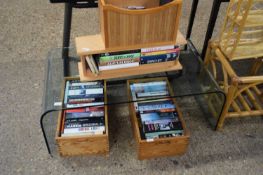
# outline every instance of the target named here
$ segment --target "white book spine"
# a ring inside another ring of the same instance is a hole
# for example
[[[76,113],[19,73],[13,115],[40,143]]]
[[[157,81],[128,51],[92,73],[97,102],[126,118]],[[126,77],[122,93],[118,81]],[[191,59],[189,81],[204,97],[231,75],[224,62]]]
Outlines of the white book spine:
[[[89,131],[91,132],[86,132],[78,133],[80,132],[76,133],[65,133],[67,134],[63,133],[61,135],[62,137],[67,136],[77,136],[92,135],[102,135],[104,131]]]
[[[160,51],[173,49],[176,47],[173,45],[168,45],[166,46],[155,47],[149,48],[143,48],[141,49],[141,53],[151,52]]]
[[[83,103],[77,104],[68,104],[66,105],[68,109],[69,108],[83,107],[86,106],[84,107],[88,106],[86,107],[95,106],[104,105],[104,102],[94,102],[92,103],[85,103],[81,104]]]
[[[119,69],[133,67],[139,66],[139,62],[132,62],[134,63],[122,64],[115,65],[105,66],[99,66],[99,69],[100,71],[107,70]]]
[[[95,62],[94,58],[91,56],[90,61],[96,74],[99,74],[99,71]]]
[[[100,83],[98,82],[84,82],[82,83],[71,83],[70,85],[71,87],[78,86],[91,85],[97,85]]]
[[[94,74],[96,74],[96,72],[93,67],[90,60],[91,58],[88,56],[85,57],[91,72]]]
[[[68,134],[81,133],[97,132],[101,132],[105,131],[105,126],[95,126],[91,127],[87,127],[73,128],[68,128],[64,129],[64,134]]]
[[[92,89],[87,89],[85,90],[81,89],[69,90],[68,93],[69,96],[79,95],[83,95],[87,94],[85,95],[98,94],[103,94],[103,88],[96,88]],[[85,93],[85,94],[82,93],[86,92]]]

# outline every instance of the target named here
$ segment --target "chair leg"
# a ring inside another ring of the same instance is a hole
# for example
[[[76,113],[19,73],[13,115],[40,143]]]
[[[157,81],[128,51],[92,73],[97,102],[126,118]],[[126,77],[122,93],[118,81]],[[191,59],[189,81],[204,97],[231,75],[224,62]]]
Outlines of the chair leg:
[[[216,130],[218,130],[222,129],[225,119],[226,118],[231,104],[233,100],[235,94],[237,90],[237,85],[238,84],[234,83],[229,87],[226,99],[226,103],[225,104],[222,112],[218,120],[217,127],[216,125]]]

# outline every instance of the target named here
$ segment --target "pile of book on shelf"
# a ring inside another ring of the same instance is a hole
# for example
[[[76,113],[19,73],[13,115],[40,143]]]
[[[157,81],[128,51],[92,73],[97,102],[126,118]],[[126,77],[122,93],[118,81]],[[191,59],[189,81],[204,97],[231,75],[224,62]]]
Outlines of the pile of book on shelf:
[[[61,130],[61,136],[66,136],[87,135],[92,135],[103,134],[105,131],[105,120],[104,97],[104,81],[85,82],[81,82],[78,80],[68,80],[66,83],[64,99],[64,107],[73,109],[68,109],[63,111],[63,122]]]
[[[142,138],[146,139],[150,139],[170,137],[178,136],[183,135],[183,129],[181,121],[179,119],[176,107],[172,98],[169,98],[169,92],[168,87],[166,81],[153,81],[155,82],[134,83],[130,85],[132,100],[135,101],[134,105],[139,123],[140,123],[140,129]]]
[[[179,56],[180,52],[180,50],[179,46],[169,45],[167,46],[156,47],[150,48],[146,48],[134,50],[115,52],[98,54],[87,56],[86,57],[86,62],[88,66],[92,73],[98,75],[100,70],[101,71],[126,68],[139,66],[140,65],[156,63],[171,61],[175,61]]]

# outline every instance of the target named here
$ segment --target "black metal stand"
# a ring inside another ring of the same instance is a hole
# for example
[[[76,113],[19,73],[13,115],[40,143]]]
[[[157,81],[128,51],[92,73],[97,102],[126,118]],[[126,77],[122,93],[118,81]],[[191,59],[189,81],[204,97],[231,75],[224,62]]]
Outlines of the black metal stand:
[[[231,0],[214,0],[213,3],[212,9],[210,15],[209,21],[205,38],[202,51],[201,57],[204,59],[204,58],[208,44],[208,43],[212,36],[214,28],[218,14],[220,7],[222,2],[228,2]],[[192,33],[192,29],[196,13],[197,8],[199,1],[200,0],[193,0],[189,20],[186,37],[186,39],[190,39]],[[187,49],[187,46],[185,46],[185,49]]]
[[[70,37],[71,27],[72,16],[72,12],[73,8],[94,8],[98,7],[98,4],[93,0],[85,0],[87,1],[73,2],[67,2],[65,3],[64,18],[64,24],[63,39],[63,43],[62,54],[64,73],[64,77],[68,76],[69,74],[69,63],[68,59],[69,55]]]
[[[69,68],[69,63],[68,59],[69,55],[69,48],[68,50],[70,39],[71,24],[72,16],[72,3],[65,3],[64,22],[63,42],[62,52],[62,56],[64,69],[64,75],[65,77],[68,76]]]
[[[186,38],[187,40],[190,39],[192,33],[192,29],[196,13],[197,8],[199,1],[200,0],[193,0],[192,7],[191,6],[191,11],[190,15],[189,20],[187,31]],[[187,48],[187,44],[185,47],[185,51]]]
[[[206,48],[207,50],[208,43],[212,36],[214,28],[217,18],[220,7],[222,2],[228,2],[231,0],[214,0],[211,12],[209,21],[207,30],[203,46],[201,57],[204,59],[206,52]]]

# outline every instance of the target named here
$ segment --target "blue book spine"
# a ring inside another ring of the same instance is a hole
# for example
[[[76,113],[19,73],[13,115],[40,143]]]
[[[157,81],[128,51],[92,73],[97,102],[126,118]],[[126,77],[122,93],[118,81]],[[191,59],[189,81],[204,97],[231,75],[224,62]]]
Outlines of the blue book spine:
[[[142,56],[140,59],[140,64],[146,64],[157,63],[161,62],[172,61],[176,60],[177,56],[178,58],[179,53],[167,53],[169,54],[156,55],[146,56]]]

